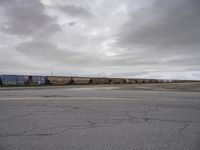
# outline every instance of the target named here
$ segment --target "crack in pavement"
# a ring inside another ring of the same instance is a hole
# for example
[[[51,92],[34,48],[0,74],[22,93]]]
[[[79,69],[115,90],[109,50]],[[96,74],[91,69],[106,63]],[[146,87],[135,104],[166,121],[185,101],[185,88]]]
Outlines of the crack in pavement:
[[[189,127],[189,124],[188,123],[184,123],[184,126],[179,129],[180,134],[181,133],[188,127]]]
[[[68,98],[70,96],[60,95],[44,95],[40,97],[47,98],[63,98],[67,97]]]
[[[190,121],[182,120],[184,121],[178,120],[163,119],[157,118],[140,117],[136,117],[130,116],[131,115],[127,112],[125,116],[129,118],[112,119],[104,120],[100,122],[96,122],[86,119],[81,119],[87,123],[88,124],[76,125],[64,126],[60,126],[49,128],[47,129],[51,131],[53,129],[59,129],[64,127],[64,129],[60,131],[51,132],[43,133],[30,133],[38,128],[38,126],[36,126],[26,131],[24,131],[20,133],[8,134],[0,135],[0,137],[6,138],[4,137],[21,136],[49,136],[59,134],[63,134],[71,130],[76,129],[84,129],[101,127],[119,125],[117,124],[124,123],[127,121],[134,124],[136,123],[140,123],[142,119],[143,120],[146,122],[149,121],[160,121],[178,123],[182,123],[185,125],[179,129],[179,132],[182,133],[189,125],[189,123],[197,123],[199,122]]]
[[[54,113],[63,113],[75,110],[86,110],[97,113],[100,113],[104,115],[109,116],[109,114],[107,113],[102,112],[95,109],[89,108],[78,107],[66,105],[65,104],[61,105],[58,106],[64,109],[59,111],[58,110],[50,111],[45,111],[39,110],[39,108],[34,109],[32,112],[21,115],[13,116],[15,117],[8,118],[1,120],[0,119],[0,123],[3,123],[18,119],[19,119],[33,115],[33,114],[38,112],[39,113],[45,112],[46,113],[50,112],[51,114],[51,112]],[[54,100],[49,100],[44,103],[39,106],[44,106],[48,107],[48,104],[52,101]]]
[[[96,113],[100,113],[105,115],[109,115],[109,113],[103,112],[92,108],[78,107],[68,106],[68,108],[71,108],[73,110],[86,110],[91,111]]]
[[[86,119],[81,119],[87,123],[88,124],[79,125],[75,125],[67,126],[67,128],[62,129],[64,130],[59,131],[44,133],[34,133],[30,134],[29,132],[33,131],[39,127],[37,126],[35,127],[26,131],[18,133],[10,134],[8,134],[0,135],[0,137],[4,138],[8,137],[29,136],[49,136],[53,135],[66,133],[68,131],[75,129],[85,129],[101,127],[117,125],[119,123],[116,119],[114,123],[112,119],[111,119],[108,121],[103,120],[102,122],[96,122]],[[64,126],[60,126],[52,128],[47,128],[51,130],[56,128],[58,129],[63,127]],[[65,125],[64,127],[66,127]]]
[[[13,137],[28,136],[47,136],[63,133],[68,131],[72,128],[66,128],[68,129],[64,129],[61,131],[49,133],[37,133],[33,134],[35,133],[31,134],[18,133],[12,134],[0,135],[0,137],[6,138],[7,137]]]
[[[136,123],[140,123],[140,122],[138,118],[139,117],[131,116],[129,111],[125,111],[125,116],[129,118],[128,119],[124,119],[134,124]]]
[[[147,116],[148,116],[149,113],[153,112],[157,111],[155,112],[159,111],[159,106],[154,106],[149,105],[145,106],[148,108],[145,110],[144,111],[144,115]],[[152,109],[153,106],[154,109]]]
[[[142,117],[140,118],[146,121],[144,122],[153,121],[159,121],[168,122],[181,123],[200,123],[198,122],[186,120],[176,120],[166,119],[156,118],[146,117]]]
[[[64,130],[52,132],[42,133],[33,133],[25,134],[32,131],[37,128],[35,128],[31,130],[29,130],[25,132],[18,133],[8,134],[0,135],[1,138],[12,137],[16,137],[31,136],[50,136],[59,134],[63,134],[71,130],[76,129],[83,129],[92,128],[96,128],[97,126],[95,125],[96,123],[89,120],[84,120],[88,123],[90,124],[77,125],[65,126],[61,126],[50,128],[48,128],[52,130],[53,128],[56,129],[54,128],[60,129],[58,128],[67,127],[63,129]]]
[[[20,115],[10,118],[5,119],[0,121],[0,123],[22,118],[30,116],[37,112],[39,113],[44,112],[49,112],[62,113],[72,111],[77,111],[86,110],[95,113],[102,114],[107,117],[119,117],[114,119],[110,118],[104,118],[104,119],[97,122],[91,120],[85,119],[80,119],[87,123],[82,125],[61,126],[54,127],[54,129],[57,129],[57,131],[52,131],[53,128],[48,128],[46,129],[50,131],[49,132],[39,133],[29,133],[34,131],[40,126],[35,126],[30,129],[30,126],[29,129],[19,133],[5,134],[0,135],[0,137],[25,136],[50,136],[58,134],[62,134],[75,129],[82,129],[93,128],[111,126],[117,125],[123,123],[130,123],[134,124],[143,122],[154,121],[170,122],[175,123],[183,123],[183,125],[179,130],[180,134],[181,133],[189,126],[189,123],[198,123],[199,125],[199,122],[192,121],[188,120],[181,120],[165,119],[159,118],[147,117],[149,113],[156,111],[159,111],[158,106],[150,106],[148,105],[146,110],[142,111],[143,117],[132,116],[130,111],[124,111],[123,116],[116,116],[114,115],[110,116],[111,114],[97,110],[93,108],[80,107],[67,105],[63,102],[59,105],[54,105],[50,104],[50,103],[55,100],[51,99],[50,99],[39,105],[39,106],[50,107],[61,107],[63,110],[46,111],[35,109],[31,112],[26,114]],[[64,129],[61,128],[65,127],[64,128]],[[121,117],[123,118],[118,118]]]
[[[0,120],[0,123],[3,123],[18,119],[30,116],[34,114],[35,112],[39,112],[38,109],[39,108],[35,108],[32,112],[21,115],[19,115],[9,118],[5,118],[7,119]],[[46,105],[52,101],[53,100],[47,100],[46,102],[39,105],[40,106],[48,106]]]
[[[33,111],[32,112],[21,115],[16,116],[9,118],[4,119],[0,121],[0,123],[3,123],[17,119],[26,117],[31,115],[37,111],[35,110]]]
[[[96,127],[97,123],[90,120],[85,119],[83,120],[89,123],[89,128],[92,128],[97,127],[97,125]]]

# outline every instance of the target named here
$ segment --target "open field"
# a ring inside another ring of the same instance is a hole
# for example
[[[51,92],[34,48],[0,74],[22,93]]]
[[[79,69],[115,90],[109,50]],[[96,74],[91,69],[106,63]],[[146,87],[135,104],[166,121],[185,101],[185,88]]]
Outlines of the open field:
[[[146,150],[200,150],[200,83],[171,83],[169,84],[144,84],[140,85],[136,84],[106,85],[60,86],[56,87],[52,86],[44,87],[16,87],[8,88],[4,87],[0,88],[0,150],[61,150],[65,149],[70,150]]]

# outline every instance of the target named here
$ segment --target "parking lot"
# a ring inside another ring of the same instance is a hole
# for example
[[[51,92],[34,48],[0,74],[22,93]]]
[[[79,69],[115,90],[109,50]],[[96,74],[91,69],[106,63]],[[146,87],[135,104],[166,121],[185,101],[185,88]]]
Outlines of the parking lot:
[[[85,86],[36,87],[4,88],[0,88],[0,150],[42,150],[46,149],[51,150],[117,150],[200,150],[200,84],[145,84],[143,85],[103,85],[95,86],[91,85]]]

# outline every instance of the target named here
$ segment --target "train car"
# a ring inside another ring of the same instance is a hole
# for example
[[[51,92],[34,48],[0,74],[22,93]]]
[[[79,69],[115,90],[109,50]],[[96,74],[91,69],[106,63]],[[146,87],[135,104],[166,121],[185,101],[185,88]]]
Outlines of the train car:
[[[16,85],[17,84],[16,75],[1,75],[2,83],[4,85]]]
[[[125,84],[130,84],[130,80],[127,78],[123,79],[125,80]]]
[[[91,79],[90,83],[93,84],[110,84],[112,82],[111,79],[107,78],[91,78]]]
[[[114,84],[125,84],[126,82],[126,80],[122,78],[111,78],[111,82],[109,83]]]
[[[25,81],[25,79],[23,75],[1,75],[1,81],[2,85],[24,85]]]
[[[132,84],[136,84],[137,83],[137,79],[129,79],[129,83]]]
[[[158,80],[154,79],[150,79],[150,83],[158,83]]]
[[[27,85],[45,85],[46,83],[46,76],[41,76],[31,75],[27,75],[25,76],[24,77],[24,84]]]
[[[177,83],[177,80],[172,80],[172,83]]]
[[[24,85],[25,81],[24,75],[17,75],[16,77],[16,81],[17,85]]]
[[[34,85],[44,85],[45,83],[45,77],[43,76],[31,76],[31,83]]]
[[[143,83],[148,84],[150,83],[150,79],[145,79],[144,78]]]
[[[136,83],[140,84],[144,83],[144,80],[142,79],[137,79],[137,82]]]
[[[81,85],[90,84],[91,82],[91,78],[87,77],[72,77],[72,83],[76,85]]]
[[[160,79],[156,82],[159,83],[163,83],[163,80]]]
[[[167,80],[168,83],[172,83],[174,81],[170,80]]]
[[[2,85],[2,78],[1,80],[2,77],[0,75],[0,85]]]
[[[163,80],[163,83],[168,83],[168,80]]]
[[[47,76],[47,84],[58,85],[64,85],[72,83],[72,77],[68,77],[54,76]]]

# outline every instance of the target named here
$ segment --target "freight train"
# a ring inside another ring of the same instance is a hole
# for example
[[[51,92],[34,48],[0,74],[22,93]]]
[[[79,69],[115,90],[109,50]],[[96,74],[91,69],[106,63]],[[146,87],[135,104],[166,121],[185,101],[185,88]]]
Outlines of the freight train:
[[[15,86],[36,85],[87,85],[110,84],[144,84],[167,83],[178,83],[195,82],[199,82],[196,80],[171,80],[151,79],[146,79],[126,78],[116,78],[96,77],[79,77],[59,76],[44,76],[26,75],[0,75],[0,85],[3,86]]]

